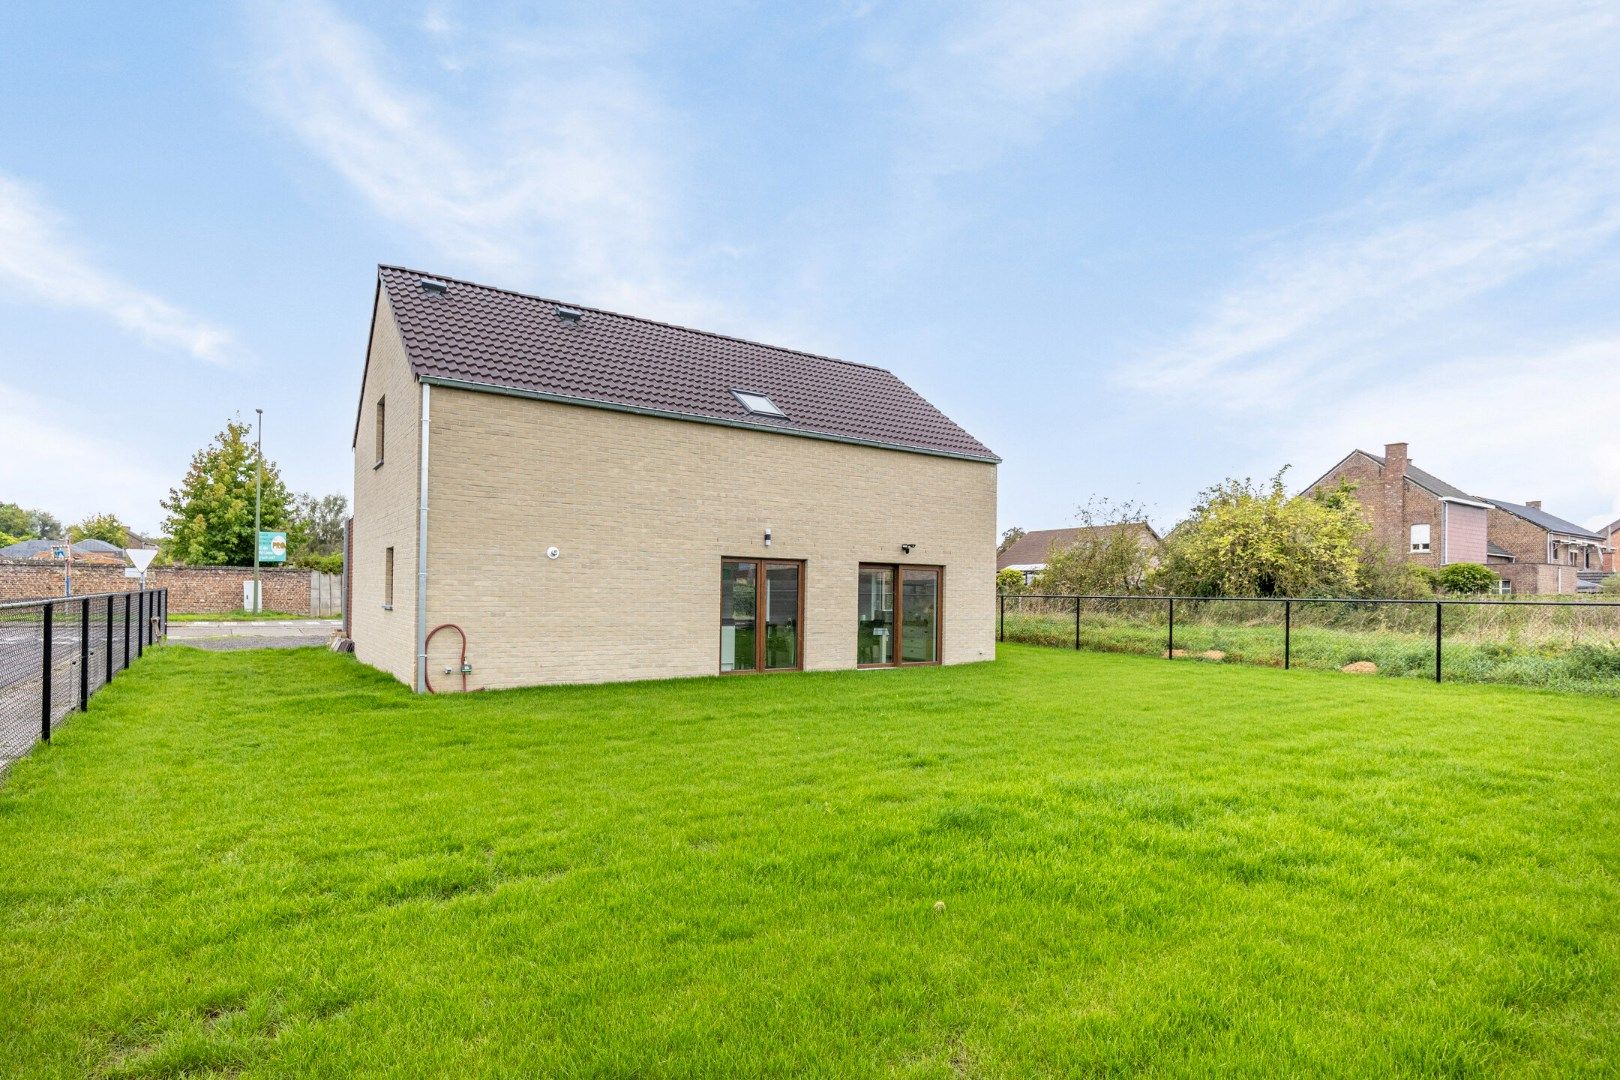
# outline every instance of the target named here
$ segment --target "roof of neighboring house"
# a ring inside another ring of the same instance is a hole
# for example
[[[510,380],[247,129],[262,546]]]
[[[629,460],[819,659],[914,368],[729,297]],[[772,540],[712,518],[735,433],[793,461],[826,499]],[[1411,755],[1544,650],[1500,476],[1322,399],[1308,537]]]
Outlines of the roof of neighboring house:
[[[1615,521],[1602,528],[1600,532],[1607,536],[1620,532],[1620,519],[1616,519]]]
[[[1161,539],[1148,522],[1132,522],[1122,524],[1030,531],[1020,538],[998,555],[997,569],[1040,569],[1046,565],[1049,553],[1056,548],[1070,547],[1084,537],[1102,538],[1121,530],[1139,531],[1155,541]]]
[[[1495,507],[1524,519],[1548,531],[1602,541],[1605,537],[1540,509],[1495,499],[1486,499]]]
[[[1486,547],[1488,556],[1494,556],[1507,559],[1511,561],[1516,561],[1516,557],[1509,552],[1493,542],[1487,541]]]
[[[627,411],[994,462],[1000,459],[888,370],[395,267],[380,266],[379,279],[398,323],[413,374],[424,381]],[[763,394],[786,415],[782,418],[751,413],[732,392]],[[423,288],[423,279],[444,284],[442,293]]]
[[[1440,498],[1461,499],[1476,502],[1490,501],[1470,494],[1409,463],[1407,467],[1407,477],[1426,490]],[[1365,451],[1359,451],[1376,462],[1382,467],[1386,466],[1386,458],[1382,455],[1378,455]]]
[[[66,540],[37,539],[21,541],[0,549],[0,558],[26,559],[49,553],[54,548],[66,546]],[[75,555],[109,554],[122,556],[125,550],[100,539],[88,539],[72,543],[72,548]]]

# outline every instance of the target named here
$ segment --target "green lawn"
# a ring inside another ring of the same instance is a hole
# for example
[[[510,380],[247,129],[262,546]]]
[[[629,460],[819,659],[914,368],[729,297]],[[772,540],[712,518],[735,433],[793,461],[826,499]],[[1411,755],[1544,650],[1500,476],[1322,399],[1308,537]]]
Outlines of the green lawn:
[[[243,622],[269,620],[280,621],[319,618],[338,618],[338,616],[319,616],[271,611],[252,612],[245,610],[232,610],[232,611],[208,613],[181,613],[168,616],[169,623],[212,621]]]
[[[998,663],[957,668],[736,678],[419,699],[346,657],[317,650],[210,654],[169,645],[147,655],[0,784],[0,1069],[19,1076],[827,1076],[832,1077],[1617,1075],[1620,1063],[1620,703],[1604,698],[1006,646]]]

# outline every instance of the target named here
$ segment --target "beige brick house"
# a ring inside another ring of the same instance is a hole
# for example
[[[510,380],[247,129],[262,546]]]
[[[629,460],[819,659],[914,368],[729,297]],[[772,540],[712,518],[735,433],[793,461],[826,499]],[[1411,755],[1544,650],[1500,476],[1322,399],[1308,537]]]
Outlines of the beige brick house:
[[[1594,589],[1606,556],[1612,556],[1612,544],[1606,537],[1544,511],[1539,500],[1522,503],[1472,495],[1412,464],[1406,443],[1386,444],[1384,456],[1356,449],[1304,490],[1308,494],[1346,482],[1353,484],[1371,526],[1374,540],[1411,562],[1436,568],[1449,563],[1469,562],[1487,565],[1503,579],[1505,591],[1523,594],[1572,594]]]
[[[350,632],[359,658],[418,688],[436,691],[702,675],[969,662],[993,657],[996,456],[886,370],[386,266],[380,268],[356,429]]]

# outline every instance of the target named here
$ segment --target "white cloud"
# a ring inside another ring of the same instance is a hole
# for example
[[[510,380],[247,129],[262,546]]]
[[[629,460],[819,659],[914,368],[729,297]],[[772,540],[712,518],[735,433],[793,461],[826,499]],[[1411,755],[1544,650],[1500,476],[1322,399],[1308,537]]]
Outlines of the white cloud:
[[[48,510],[69,524],[93,513],[112,512],[141,532],[155,532],[158,523],[153,493],[167,490],[167,481],[150,463],[140,459],[139,442],[101,439],[70,418],[68,408],[0,382],[0,423],[4,426],[6,451],[0,455],[0,489],[7,501]]]
[[[1390,6],[1202,0],[1178,3],[974,5],[931,48],[912,51],[895,69],[916,131],[899,166],[901,201],[923,216],[960,223],[966,215],[938,205],[939,177],[998,165],[1133,78],[1180,86],[1182,94],[1229,109],[1270,111],[1307,147],[1322,140],[1362,145],[1365,180],[1344,186],[1359,193],[1329,215],[1278,225],[1236,247],[1230,275],[1188,324],[1143,331],[1144,346],[1115,372],[1117,384],[1244,436],[1262,453],[1302,463],[1331,462],[1352,446],[1403,438],[1440,473],[1500,496],[1543,497],[1557,513],[1620,512],[1620,376],[1620,318],[1600,299],[1581,314],[1554,313],[1549,326],[1493,312],[1495,298],[1524,296],[1561,281],[1592,283],[1620,245],[1620,83],[1611,72],[1620,48],[1620,7],[1577,0],[1437,0]],[[1481,325],[1500,332],[1488,356],[1477,344]],[[1572,324],[1585,334],[1577,344],[1548,345]]]
[[[1291,478],[1302,485],[1352,448],[1380,451],[1384,441],[1406,441],[1417,464],[1474,494],[1514,501],[1541,499],[1549,511],[1593,528],[1620,516],[1620,378],[1620,334],[1529,350],[1465,357],[1381,379],[1352,392],[1296,410],[1280,407],[1267,417],[1285,459],[1313,464]]]
[[[234,352],[232,334],[101,268],[65,232],[62,220],[28,185],[0,173],[0,279],[8,280],[30,298],[53,306],[87,311],[108,319],[153,346],[178,349],[210,363],[225,363]]]
[[[422,88],[427,72],[407,70],[377,39],[318,0],[260,5],[252,36],[258,52],[253,90],[260,105],[348,184],[373,211],[427,242],[439,258],[500,280],[572,289],[593,301],[682,317],[707,310],[684,296],[673,256],[668,140],[675,123],[634,72],[623,34],[597,36],[545,24],[545,35],[503,30],[497,39],[463,46],[478,50],[481,69],[498,88],[475,101],[441,101]],[[430,8],[426,30],[441,38],[455,27],[442,7]]]

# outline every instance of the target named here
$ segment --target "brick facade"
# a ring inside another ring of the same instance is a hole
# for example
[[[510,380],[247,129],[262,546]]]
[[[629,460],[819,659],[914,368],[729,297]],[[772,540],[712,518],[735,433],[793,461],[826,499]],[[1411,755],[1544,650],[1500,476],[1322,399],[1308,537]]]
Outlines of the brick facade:
[[[726,557],[803,560],[803,659],[807,670],[856,666],[859,567],[863,562],[941,566],[940,647],[945,664],[994,658],[996,469],[995,464],[436,386],[428,388],[428,538],[425,564],[428,629],[453,623],[467,635],[468,689],[718,674],[721,642],[721,562]],[[351,615],[357,657],[411,684],[415,678],[416,527],[420,460],[416,409],[424,388],[412,382],[385,299],[379,302],[356,442]],[[429,646],[427,669],[439,689],[458,690],[461,640],[446,629]],[[376,469],[373,427],[375,400],[388,395],[386,461]],[[393,610],[384,609],[385,550],[394,547]]]
[[[1434,568],[1456,561],[1486,564],[1509,584],[1514,594],[1571,594],[1577,591],[1577,571],[1589,567],[1568,563],[1560,549],[1558,559],[1549,557],[1556,534],[1523,516],[1464,493],[1412,465],[1406,443],[1387,444],[1383,460],[1357,449],[1306,490],[1307,494],[1333,488],[1343,480],[1354,486],[1375,542],[1403,560]],[[1428,526],[1429,550],[1414,550],[1413,526]],[[1488,544],[1510,553],[1512,560],[1489,553]],[[1539,501],[1524,505],[1539,512]]]
[[[243,583],[252,580],[252,567],[152,567],[146,574],[149,589],[169,588],[171,614],[200,614],[236,611],[243,609]],[[64,594],[64,564],[42,564],[36,561],[0,562],[0,600],[59,598]],[[311,570],[267,567],[261,570],[264,609],[299,614],[312,614]],[[128,591],[138,587],[138,580],[124,577],[122,566],[87,565],[74,562],[73,585],[75,595]]]

